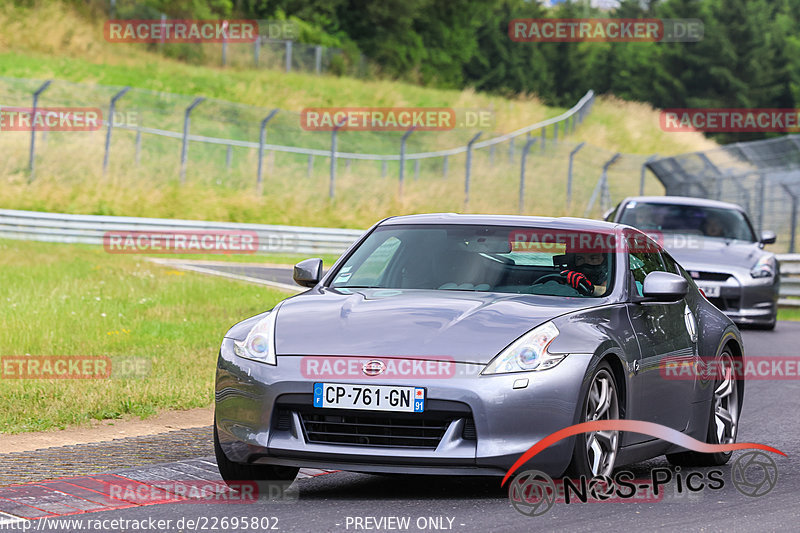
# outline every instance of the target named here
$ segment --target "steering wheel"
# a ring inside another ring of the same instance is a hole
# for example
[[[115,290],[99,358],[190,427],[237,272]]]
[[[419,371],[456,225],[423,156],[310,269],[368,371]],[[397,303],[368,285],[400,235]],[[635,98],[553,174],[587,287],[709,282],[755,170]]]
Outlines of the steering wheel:
[[[562,274],[556,273],[547,274],[539,278],[532,283],[532,285],[540,284],[549,281],[556,281],[562,284],[566,284],[566,278],[561,275]]]

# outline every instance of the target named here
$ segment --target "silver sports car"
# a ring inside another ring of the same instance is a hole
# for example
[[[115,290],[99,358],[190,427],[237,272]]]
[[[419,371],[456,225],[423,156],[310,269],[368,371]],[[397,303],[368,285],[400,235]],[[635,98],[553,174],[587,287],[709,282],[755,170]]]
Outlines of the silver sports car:
[[[610,221],[630,225],[663,239],[663,245],[690,274],[707,298],[739,325],[751,325],[772,330],[776,324],[780,279],[779,264],[774,254],[764,250],[764,245],[775,243],[775,233],[767,230],[757,237],[744,209],[737,205],[710,200],[685,197],[666,196],[662,197],[632,197],[624,200],[605,218]]]
[[[390,217],[371,228],[322,276],[322,260],[309,258],[294,267],[294,280],[308,290],[232,327],[223,338],[216,373],[215,449],[220,472],[225,480],[292,480],[300,467],[383,473],[501,475],[531,446],[553,432],[580,422],[621,418],[659,423],[711,444],[735,442],[745,383],[732,378],[733,362],[744,357],[738,327],[700,294],[692,278],[641,231],[622,225],[581,219],[441,214]],[[676,464],[724,464],[731,454],[698,454],[640,434],[597,431],[562,440],[539,454],[527,465],[554,474],[607,475],[617,466],[664,454]],[[708,356],[723,370],[718,378],[698,377],[671,378],[664,371],[670,361],[696,362]]]

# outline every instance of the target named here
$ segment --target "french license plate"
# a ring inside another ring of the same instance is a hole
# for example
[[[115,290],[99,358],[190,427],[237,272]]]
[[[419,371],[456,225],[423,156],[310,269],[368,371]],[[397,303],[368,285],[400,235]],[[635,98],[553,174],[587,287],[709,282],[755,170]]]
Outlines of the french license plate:
[[[720,296],[720,285],[714,284],[710,284],[698,283],[698,288],[700,288],[708,298],[716,298]]]
[[[423,412],[425,403],[425,389],[420,387],[400,386],[369,385],[332,383],[314,383],[314,407],[381,411],[408,412]]]

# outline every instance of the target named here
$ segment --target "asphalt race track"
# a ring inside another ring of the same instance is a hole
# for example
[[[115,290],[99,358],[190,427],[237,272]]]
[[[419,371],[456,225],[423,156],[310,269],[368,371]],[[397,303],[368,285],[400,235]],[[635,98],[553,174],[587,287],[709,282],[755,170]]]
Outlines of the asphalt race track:
[[[796,379],[748,381],[738,441],[763,443],[783,451],[788,457],[770,454],[778,470],[777,484],[763,496],[744,496],[732,482],[735,461],[749,452],[737,451],[729,464],[719,468],[724,487],[689,491],[684,482],[678,494],[677,476],[662,487],[658,498],[649,493],[620,503],[608,501],[557,503],[543,515],[531,517],[518,513],[509,502],[506,488],[500,488],[500,478],[379,476],[342,472],[303,471],[300,478],[283,494],[250,503],[188,503],[167,498],[150,505],[107,507],[95,506],[65,517],[18,522],[0,497],[0,530],[14,528],[41,531],[259,531],[272,530],[297,532],[358,531],[591,531],[668,529],[694,531],[779,531],[796,524],[800,474],[796,457],[800,454],[800,382]],[[774,332],[743,330],[747,355],[794,356],[800,340],[800,322],[780,322]],[[143,466],[117,472],[118,476],[146,483],[180,478],[192,471],[202,479],[218,481],[211,456],[157,466]],[[634,472],[636,479],[649,479],[653,469],[670,466],[663,458],[621,468]],[[39,505],[36,491],[30,491],[25,501],[28,506],[59,506],[52,498]],[[759,483],[759,469],[748,469],[747,481]],[[708,467],[695,480],[708,481]],[[108,472],[105,477],[95,477],[90,483],[110,480]],[[693,469],[684,469],[679,472],[684,480]],[[130,522],[112,522],[115,518]]]

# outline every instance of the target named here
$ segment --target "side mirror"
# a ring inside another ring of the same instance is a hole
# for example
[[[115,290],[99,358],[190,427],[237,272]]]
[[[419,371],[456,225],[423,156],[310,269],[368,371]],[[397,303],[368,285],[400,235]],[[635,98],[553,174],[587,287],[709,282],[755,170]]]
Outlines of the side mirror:
[[[687,295],[689,286],[687,280],[679,275],[667,272],[656,271],[647,275],[644,281],[643,288],[643,296],[648,300],[662,302],[674,302],[683,298]]]
[[[761,233],[760,243],[765,244],[771,244],[775,243],[777,238],[775,232],[767,230]]]
[[[299,285],[306,287],[314,287],[320,280],[322,276],[322,269],[323,263],[322,259],[316,258],[312,258],[301,261],[294,266],[293,273],[293,280]]]

